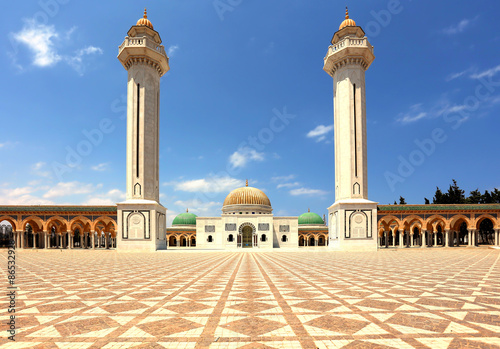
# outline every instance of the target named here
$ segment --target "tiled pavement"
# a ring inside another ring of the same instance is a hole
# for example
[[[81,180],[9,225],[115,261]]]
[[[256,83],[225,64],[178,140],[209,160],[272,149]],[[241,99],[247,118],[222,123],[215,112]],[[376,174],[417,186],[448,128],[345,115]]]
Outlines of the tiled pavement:
[[[4,330],[0,342],[0,348],[309,348],[500,348],[500,250],[451,248],[441,249],[383,250],[376,253],[287,252],[253,253],[173,251],[136,254],[122,254],[111,251],[17,252],[17,278],[19,289],[16,321],[20,329],[14,342],[8,341]],[[4,250],[1,276],[6,290],[6,254]],[[7,313],[4,296],[0,310],[4,329]]]

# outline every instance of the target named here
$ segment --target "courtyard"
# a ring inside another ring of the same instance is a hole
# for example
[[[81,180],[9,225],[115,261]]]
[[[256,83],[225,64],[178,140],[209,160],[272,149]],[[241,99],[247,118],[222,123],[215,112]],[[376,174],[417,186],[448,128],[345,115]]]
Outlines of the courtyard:
[[[18,330],[14,342],[7,339],[8,333],[2,330],[0,348],[318,348],[500,348],[500,250],[484,248],[442,248],[438,249],[391,249],[370,253],[329,252],[325,250],[264,252],[168,251],[152,253],[118,253],[114,251],[16,251],[16,326]],[[2,277],[7,291],[7,253],[3,251]],[[7,303],[4,298],[2,313],[2,327],[8,320]]]

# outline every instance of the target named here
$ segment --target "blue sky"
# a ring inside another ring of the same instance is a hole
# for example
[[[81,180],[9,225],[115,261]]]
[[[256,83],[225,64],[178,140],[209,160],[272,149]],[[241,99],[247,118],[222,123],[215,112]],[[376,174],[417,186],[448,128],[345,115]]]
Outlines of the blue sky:
[[[4,3],[1,64],[5,85],[0,96],[3,134],[0,140],[0,204],[112,204],[124,199],[126,126],[124,116],[127,74],[115,56],[129,28],[141,17],[144,5],[170,56],[171,69],[161,80],[160,178],[162,204],[169,209],[169,222],[187,207],[197,215],[219,215],[223,200],[229,191],[244,184],[245,179],[268,194],[276,215],[298,215],[310,209],[322,216],[334,200],[332,79],[321,68],[331,38],[343,19],[345,1],[198,1],[151,1],[91,2],[59,0]],[[391,203],[402,195],[410,204],[422,204],[425,196],[431,199],[437,185],[446,190],[453,177],[466,192],[478,188],[482,190],[499,187],[498,139],[500,102],[500,2],[491,0],[477,2],[390,1],[349,2],[351,17],[365,30],[377,57],[366,74],[369,198],[382,204]],[[87,143],[89,133],[95,142]]]

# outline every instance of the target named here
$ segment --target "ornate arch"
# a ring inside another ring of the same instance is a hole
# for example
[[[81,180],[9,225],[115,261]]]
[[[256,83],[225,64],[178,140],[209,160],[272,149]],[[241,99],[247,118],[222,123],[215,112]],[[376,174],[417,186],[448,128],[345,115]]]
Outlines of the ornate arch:
[[[113,225],[115,232],[117,229],[117,224],[113,219],[108,216],[101,216],[97,218],[91,223],[91,230],[93,230],[95,231],[98,224],[101,223],[107,228],[108,228],[108,224],[111,222]]]
[[[415,224],[420,224],[420,227],[422,227],[424,222],[423,218],[413,214],[404,218],[403,223],[404,227],[407,227],[411,229]]]
[[[434,214],[426,219],[424,222],[423,227],[424,227],[429,231],[434,231],[437,225],[436,223],[442,223],[442,227],[444,231],[445,226],[446,228],[447,221],[443,216],[438,214]]]
[[[454,229],[457,223],[461,220],[463,220],[467,225],[467,229],[474,229],[473,222],[473,220],[469,218],[462,214],[459,214],[455,215],[451,218],[447,227],[449,229]]]
[[[86,217],[80,215],[70,220],[69,224],[68,222],[68,226],[72,232],[73,230],[73,226],[78,223],[80,223],[82,229],[85,229],[87,224],[91,224],[91,220]]]
[[[24,231],[26,230],[26,226],[29,222],[31,224],[29,225],[33,228],[33,232],[37,232],[46,230],[44,225],[44,221],[39,217],[35,216],[29,216],[22,221],[20,228]],[[33,225],[34,222],[36,226]]]
[[[490,219],[493,224],[494,229],[500,229],[499,224],[500,226],[500,223],[496,218],[489,214],[485,213],[484,213],[475,219],[474,223],[475,229],[479,230],[479,227],[481,223],[484,219]]]
[[[243,229],[243,228],[248,226],[252,228],[253,235],[254,234],[256,233],[256,229],[255,225],[249,222],[245,222],[241,224],[240,225],[238,229],[238,233],[241,234]]]
[[[401,220],[397,217],[393,215],[386,215],[386,216],[381,217],[379,221],[386,224],[389,228],[392,222],[395,222],[398,227],[403,228],[404,226]]]
[[[17,231],[18,223],[18,221],[12,217],[10,216],[0,216],[0,222],[4,221],[8,221],[11,225],[12,227],[12,231],[15,232]]]

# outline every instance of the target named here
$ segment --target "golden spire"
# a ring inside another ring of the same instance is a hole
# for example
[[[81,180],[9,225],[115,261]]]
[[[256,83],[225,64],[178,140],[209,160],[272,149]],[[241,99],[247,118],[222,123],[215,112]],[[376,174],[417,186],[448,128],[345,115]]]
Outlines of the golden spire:
[[[246,179],[246,187],[248,187],[248,179]]]
[[[342,29],[347,26],[356,26],[356,25],[355,21],[349,18],[348,7],[346,6],[345,20],[342,22],[339,28],[339,30]]]
[[[147,26],[151,28],[152,29],[154,29],[152,24],[150,20],[147,19],[147,10],[145,7],[143,17],[138,20],[136,25],[139,26]]]
[[[143,18],[147,19],[147,10],[145,7],[144,12]],[[346,14],[347,12],[347,6],[346,8]],[[347,16],[346,18],[348,18]]]
[[[308,212],[310,212],[310,208],[308,208]]]
[[[346,5],[346,12],[345,19],[349,19],[348,8]],[[145,18],[147,18],[146,16]]]
[[[186,209],[186,213],[188,213],[189,212],[187,207]]]

